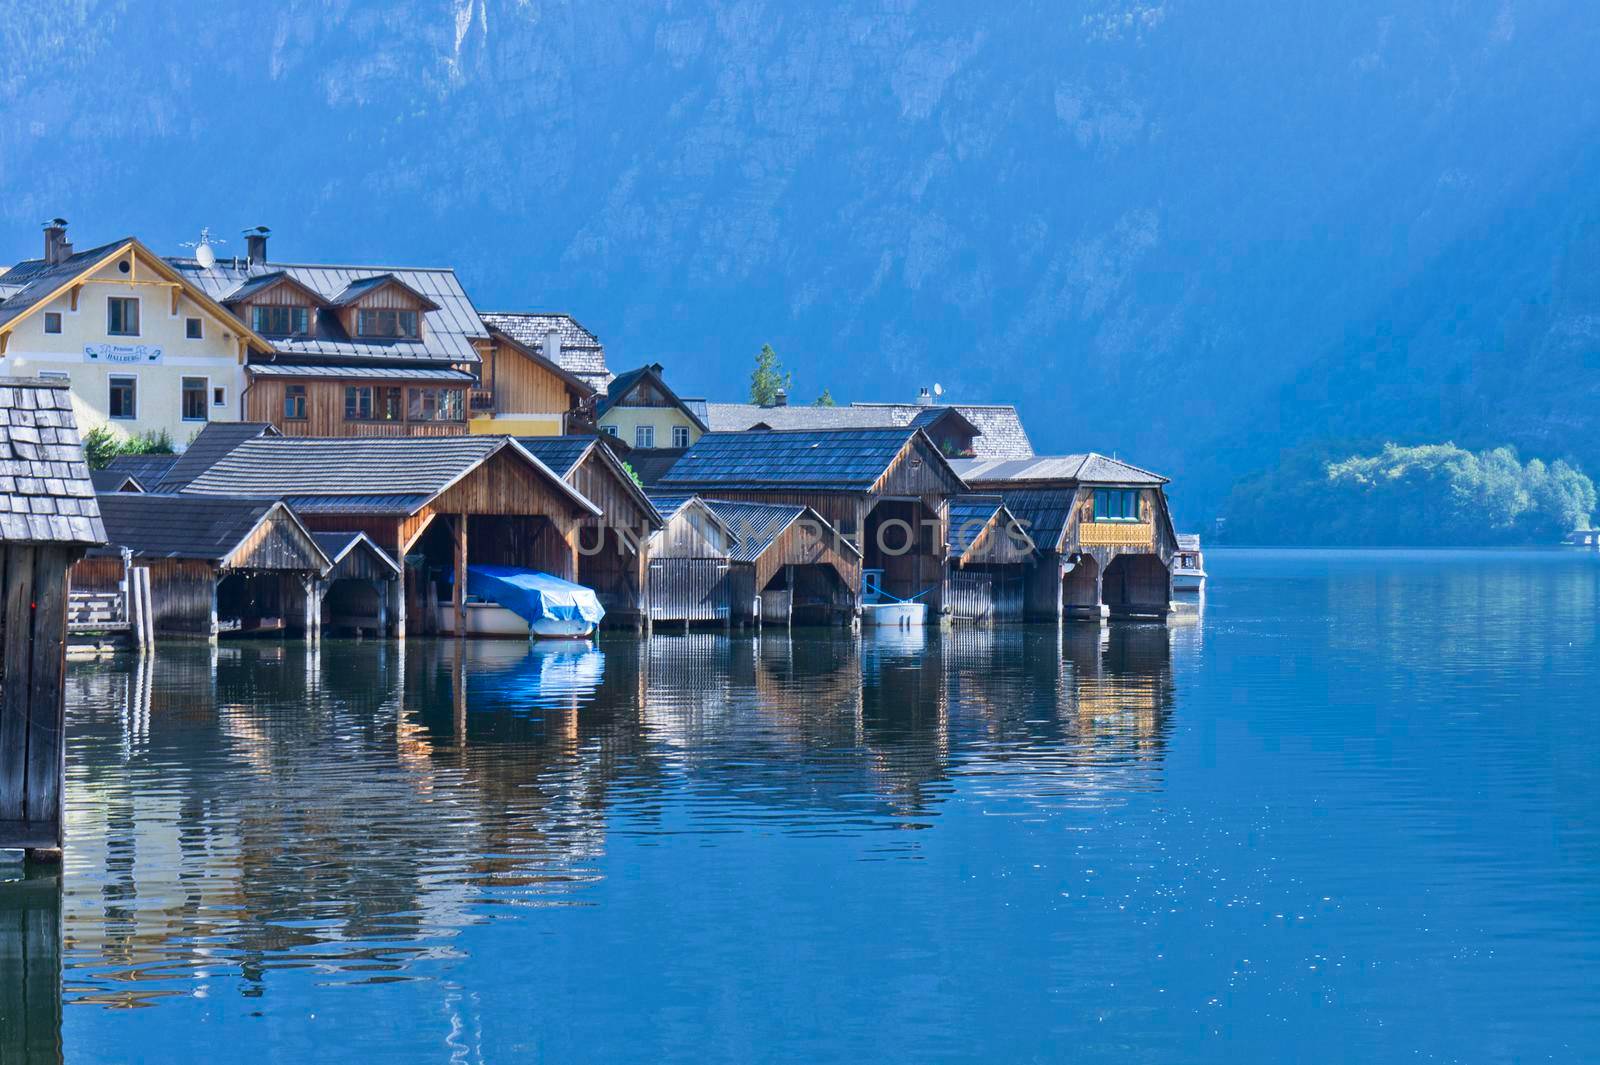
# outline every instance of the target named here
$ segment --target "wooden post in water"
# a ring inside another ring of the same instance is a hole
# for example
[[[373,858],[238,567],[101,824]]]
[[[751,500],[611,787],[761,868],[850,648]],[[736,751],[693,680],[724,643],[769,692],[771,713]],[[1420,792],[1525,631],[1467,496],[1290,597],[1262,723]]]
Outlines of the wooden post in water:
[[[467,515],[462,513],[455,516],[454,543],[454,584],[453,591],[454,627],[457,640],[466,637],[466,601],[467,553],[468,549],[467,530]]]
[[[104,543],[104,532],[73,419],[70,392],[56,381],[0,378],[0,464],[8,473],[0,497],[0,849],[21,848],[38,860],[59,860],[62,837],[64,762],[64,684],[69,570],[90,546]]]

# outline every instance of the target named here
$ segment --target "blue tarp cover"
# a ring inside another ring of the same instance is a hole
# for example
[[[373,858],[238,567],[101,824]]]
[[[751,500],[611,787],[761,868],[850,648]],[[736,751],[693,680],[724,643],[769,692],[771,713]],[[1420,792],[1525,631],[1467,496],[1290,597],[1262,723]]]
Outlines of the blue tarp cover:
[[[604,615],[604,610],[592,589],[542,572],[504,566],[474,565],[468,567],[467,592],[482,599],[496,603],[530,622],[548,619],[567,621],[581,620],[598,625]]]

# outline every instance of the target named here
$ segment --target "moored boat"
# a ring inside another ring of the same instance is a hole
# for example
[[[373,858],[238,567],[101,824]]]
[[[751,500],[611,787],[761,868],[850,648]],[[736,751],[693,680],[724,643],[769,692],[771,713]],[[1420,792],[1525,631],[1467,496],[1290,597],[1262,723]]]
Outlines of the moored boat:
[[[1180,534],[1177,538],[1178,548],[1171,563],[1172,587],[1174,592],[1189,592],[1194,593],[1203,592],[1207,578],[1199,534]]]

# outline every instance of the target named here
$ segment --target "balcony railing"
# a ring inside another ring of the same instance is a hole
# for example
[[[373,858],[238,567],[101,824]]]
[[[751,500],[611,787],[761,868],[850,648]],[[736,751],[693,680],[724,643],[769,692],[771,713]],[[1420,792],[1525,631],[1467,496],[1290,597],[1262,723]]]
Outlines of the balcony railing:
[[[473,388],[469,390],[469,410],[474,413],[493,413],[495,409],[494,389]]]
[[[1149,522],[1103,522],[1088,521],[1080,523],[1078,531],[1078,542],[1084,546],[1117,547],[1131,547],[1154,546],[1154,525]]]

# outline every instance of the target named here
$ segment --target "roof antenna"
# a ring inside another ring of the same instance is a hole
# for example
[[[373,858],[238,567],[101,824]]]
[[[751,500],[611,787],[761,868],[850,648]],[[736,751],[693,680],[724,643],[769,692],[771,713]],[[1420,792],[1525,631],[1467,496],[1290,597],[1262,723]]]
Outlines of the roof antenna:
[[[195,249],[195,261],[203,269],[209,270],[215,266],[217,260],[213,247],[227,242],[219,238],[211,238],[208,227],[202,227],[199,241],[184,242],[179,246]]]

